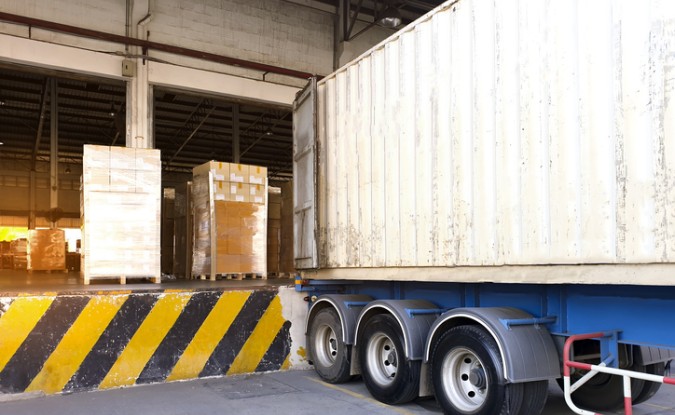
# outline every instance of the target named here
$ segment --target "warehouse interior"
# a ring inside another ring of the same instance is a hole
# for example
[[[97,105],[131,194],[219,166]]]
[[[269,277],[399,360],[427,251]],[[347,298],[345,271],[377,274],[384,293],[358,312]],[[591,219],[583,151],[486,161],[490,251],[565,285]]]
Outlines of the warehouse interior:
[[[126,83],[59,72],[43,71],[28,66],[6,65],[0,70],[2,81],[2,104],[0,111],[2,125],[3,193],[8,196],[0,214],[2,218],[2,269],[25,270],[25,264],[20,260],[21,240],[26,239],[28,229],[50,227],[49,181],[50,137],[55,131],[58,148],[58,226],[66,232],[67,270],[76,273],[80,271],[78,257],[81,234],[79,193],[83,145],[121,146],[126,132]],[[164,223],[172,217],[170,200],[177,186],[191,180],[193,167],[210,160],[233,160],[233,136],[239,136],[239,159],[243,164],[263,165],[269,168],[269,179],[278,182],[288,181],[292,175],[291,151],[292,141],[292,122],[290,108],[258,105],[254,103],[211,96],[197,95],[169,89],[156,88],[153,92],[154,101],[152,106],[155,147],[162,151],[162,191],[167,197],[163,206]],[[163,254],[165,276],[172,277],[172,253],[166,249]],[[57,103],[57,124],[52,131],[52,101]],[[165,226],[163,231],[171,233],[165,239],[173,237],[173,230]],[[57,282],[56,274],[42,279]],[[35,194],[34,204],[30,198],[33,186]],[[10,278],[14,283],[17,276],[14,272]],[[19,252],[13,252],[12,246],[18,247]],[[74,282],[71,274],[66,281]]]
[[[82,215],[80,202],[83,172],[83,145],[156,148],[161,151],[161,270],[164,283],[191,277],[189,271],[175,269],[175,250],[181,250],[182,257],[190,256],[191,242],[173,243],[177,231],[183,239],[190,237],[186,227],[194,224],[183,219],[174,221],[176,191],[186,193],[185,184],[193,178],[192,168],[212,160],[264,167],[275,199],[282,186],[290,190],[293,172],[292,149],[292,97],[305,85],[307,76],[327,74],[438,5],[439,1],[422,0],[408,1],[265,1],[257,11],[235,3],[211,11],[208,4],[196,3],[191,9],[179,1],[163,7],[148,1],[128,2],[120,7],[93,0],[72,15],[59,8],[32,10],[29,4],[7,4],[0,8],[0,35],[16,47],[32,44],[47,49],[17,53],[10,49],[0,52],[0,211],[1,284],[7,287],[47,287],[56,284],[81,285]],[[26,261],[29,229],[61,229],[65,236],[64,271],[31,269]],[[240,7],[235,17],[252,21],[249,30],[208,21],[214,33],[183,28],[176,35],[157,41],[155,33],[169,33],[182,12],[197,25],[209,14],[223,14]],[[106,24],[79,25],[76,16],[86,12],[112,15]],[[152,81],[153,65],[170,67],[177,73]],[[269,273],[288,276],[292,273],[292,247],[285,247],[288,266]],[[81,54],[86,61],[58,60],[62,48]],[[96,66],[98,58],[114,60],[115,70]],[[225,39],[229,46],[218,51],[208,47]],[[247,31],[256,34],[257,42],[246,42]],[[299,21],[308,22],[309,28],[292,28]],[[292,54],[274,46],[285,45],[292,49]],[[276,30],[263,30],[271,21]],[[284,98],[278,98],[278,90],[283,90]],[[319,43],[307,35],[321,38]]]
[[[301,325],[308,310],[303,296],[293,290],[293,101],[311,77],[327,76],[442,2],[435,0],[272,0],[182,1],[127,0],[123,2],[100,0],[49,2],[31,0],[0,3],[0,330],[0,395],[59,394],[236,374],[308,368]]]

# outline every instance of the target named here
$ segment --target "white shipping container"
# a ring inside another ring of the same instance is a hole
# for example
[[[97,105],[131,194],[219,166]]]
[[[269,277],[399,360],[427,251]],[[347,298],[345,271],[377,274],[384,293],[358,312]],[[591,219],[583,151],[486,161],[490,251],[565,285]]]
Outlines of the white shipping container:
[[[654,0],[637,3],[625,0],[461,0],[447,2],[321,81],[295,101],[296,266],[315,278],[558,283],[675,284],[675,2]]]

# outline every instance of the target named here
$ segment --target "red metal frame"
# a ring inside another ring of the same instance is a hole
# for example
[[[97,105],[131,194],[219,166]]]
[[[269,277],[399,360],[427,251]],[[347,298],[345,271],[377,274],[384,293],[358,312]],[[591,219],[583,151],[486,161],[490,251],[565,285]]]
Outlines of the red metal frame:
[[[563,351],[563,364],[564,386],[565,399],[569,407],[576,413],[583,415],[601,415],[596,413],[579,408],[571,401],[572,387],[570,376],[572,368],[588,371],[591,377],[598,373],[606,373],[623,376],[624,392],[624,410],[626,415],[632,415],[632,405],[631,378],[638,378],[649,381],[675,385],[675,378],[647,374],[628,370],[606,367],[604,363],[597,365],[593,365],[586,363],[578,362],[571,360],[571,351],[574,342],[582,340],[599,339],[612,336],[614,332],[596,332],[587,334],[573,335],[566,340]]]

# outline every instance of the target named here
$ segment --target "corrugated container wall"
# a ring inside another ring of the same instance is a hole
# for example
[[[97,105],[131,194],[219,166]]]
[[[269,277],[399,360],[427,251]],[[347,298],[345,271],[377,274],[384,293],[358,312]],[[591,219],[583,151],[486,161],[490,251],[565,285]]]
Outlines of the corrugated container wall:
[[[320,268],[387,267],[438,267],[565,264],[639,264],[675,262],[675,14],[675,1],[461,0],[445,4],[318,83],[318,247]]]

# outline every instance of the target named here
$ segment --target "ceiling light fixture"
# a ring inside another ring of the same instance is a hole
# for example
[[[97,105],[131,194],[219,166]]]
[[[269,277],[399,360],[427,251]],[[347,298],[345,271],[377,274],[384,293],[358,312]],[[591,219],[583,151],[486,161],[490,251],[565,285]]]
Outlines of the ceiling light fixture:
[[[388,4],[384,11],[379,15],[377,20],[377,24],[383,27],[390,28],[394,28],[398,26],[402,23],[402,17],[400,12],[398,8],[393,6],[392,4]]]
[[[109,113],[110,117],[114,117],[116,114],[116,112],[114,102],[111,102],[111,106],[110,111]]]
[[[70,166],[66,166],[65,171],[66,174],[70,174],[71,172]]]

